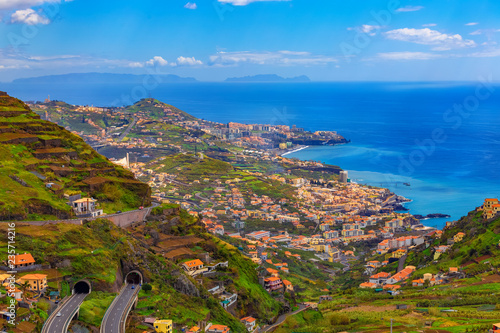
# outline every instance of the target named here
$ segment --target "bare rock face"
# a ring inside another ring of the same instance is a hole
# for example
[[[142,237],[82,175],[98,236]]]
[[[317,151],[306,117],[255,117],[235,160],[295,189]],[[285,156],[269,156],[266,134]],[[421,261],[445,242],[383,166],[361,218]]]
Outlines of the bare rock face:
[[[186,295],[199,297],[200,293],[197,287],[190,281],[188,277],[178,271],[177,271],[172,273],[172,274],[176,279],[173,285],[174,288],[178,291]]]
[[[71,267],[71,261],[68,259],[63,259],[62,261],[58,262],[55,264],[56,268],[67,268]]]

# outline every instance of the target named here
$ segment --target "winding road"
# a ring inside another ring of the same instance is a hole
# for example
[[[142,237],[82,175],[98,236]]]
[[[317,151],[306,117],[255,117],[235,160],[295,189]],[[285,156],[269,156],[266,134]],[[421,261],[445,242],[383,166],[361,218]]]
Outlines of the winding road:
[[[100,327],[100,333],[125,333],[125,325],[126,319],[131,308],[135,298],[140,290],[140,285],[126,284],[122,289],[119,295],[115,298],[110,306],[106,312]]]
[[[60,333],[58,332],[66,333],[68,329],[70,323],[73,318],[78,310],[84,299],[88,294],[82,293],[78,293],[71,296],[60,306],[59,306],[47,320],[41,332],[44,333]],[[61,316],[57,316],[60,312]]]
[[[299,304],[299,308],[295,311],[293,312],[289,312],[278,317],[277,321],[274,324],[262,327],[259,331],[259,333],[264,333],[269,332],[273,330],[283,323],[289,316],[293,315],[310,308],[303,304]]]

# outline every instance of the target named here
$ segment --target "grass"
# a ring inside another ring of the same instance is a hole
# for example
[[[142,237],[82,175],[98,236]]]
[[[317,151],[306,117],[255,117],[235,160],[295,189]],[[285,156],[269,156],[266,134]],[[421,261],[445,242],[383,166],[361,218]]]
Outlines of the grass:
[[[111,304],[113,300],[117,295],[113,293],[106,293],[98,291],[92,291],[85,299],[80,308],[80,315],[79,320],[99,328],[105,313],[107,309]]]
[[[0,107],[17,107],[21,106],[26,109],[27,114],[14,117],[3,117],[0,113],[0,123],[10,126],[11,133],[4,133],[1,137],[10,138],[17,136],[26,136],[25,132],[32,133],[40,139],[59,139],[62,146],[46,149],[39,143],[13,144],[0,144],[0,182],[4,185],[0,189],[0,220],[20,220],[33,219],[40,220],[70,218],[73,214],[72,209],[67,204],[61,193],[57,193],[45,186],[46,182],[53,181],[63,186],[62,192],[89,192],[88,195],[100,198],[101,207],[108,212],[119,210],[125,211],[149,204],[149,186],[133,181],[134,177],[132,173],[113,164],[96,152],[79,137],[65,130],[54,124],[40,119],[20,101],[12,98],[8,98],[10,105],[0,105]],[[102,188],[96,188],[91,191],[81,182],[90,176],[90,170],[96,176],[107,176],[115,190],[107,193],[103,193]],[[33,156],[34,152],[39,150],[51,152],[76,151],[78,156],[75,160],[69,161],[53,157],[49,159],[38,159]],[[68,170],[68,175],[60,176],[49,168],[55,166]],[[45,182],[37,177],[29,171],[35,171],[47,177]],[[2,97],[0,102],[4,103],[6,99]],[[91,126],[85,122],[81,125]]]

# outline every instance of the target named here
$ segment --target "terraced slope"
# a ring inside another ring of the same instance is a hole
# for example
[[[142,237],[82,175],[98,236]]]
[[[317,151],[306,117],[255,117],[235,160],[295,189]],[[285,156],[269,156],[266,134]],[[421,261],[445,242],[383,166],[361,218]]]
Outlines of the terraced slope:
[[[107,159],[96,152],[80,138],[56,124],[42,120],[21,101],[0,91],[0,184],[0,220],[64,219],[72,217],[73,213],[64,196],[78,193],[96,198],[105,212],[131,209],[150,204],[150,187],[136,180],[131,172],[113,164]]]

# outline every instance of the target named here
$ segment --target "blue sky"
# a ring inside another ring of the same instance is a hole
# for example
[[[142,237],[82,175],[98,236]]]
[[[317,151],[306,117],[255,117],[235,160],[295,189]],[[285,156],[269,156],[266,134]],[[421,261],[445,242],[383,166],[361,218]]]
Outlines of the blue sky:
[[[328,0],[321,1],[303,0],[278,1],[266,0],[162,0],[105,0],[0,0],[0,81],[9,81],[16,78],[80,72],[103,72],[144,74],[153,72],[195,77],[203,81],[219,81],[229,77],[274,73],[287,77],[305,75],[316,81],[393,81],[476,80],[481,76],[500,77],[500,46],[496,43],[500,35],[500,2],[495,0],[456,0],[436,1],[368,0],[362,1]]]

